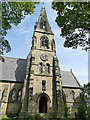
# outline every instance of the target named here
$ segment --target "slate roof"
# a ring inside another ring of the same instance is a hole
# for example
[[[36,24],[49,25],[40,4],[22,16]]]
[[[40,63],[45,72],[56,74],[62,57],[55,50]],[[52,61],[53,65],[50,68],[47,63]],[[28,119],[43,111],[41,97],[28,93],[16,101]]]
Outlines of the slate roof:
[[[61,71],[62,85],[65,87],[81,87],[79,83],[76,78],[72,72],[73,71]]]
[[[5,81],[12,81],[23,82],[25,78],[26,69],[26,65],[27,61],[26,59],[15,58],[3,57],[4,59],[3,63],[0,59],[0,74],[1,72],[0,76],[0,80]]]
[[[3,63],[0,58],[0,81],[10,81],[19,82],[23,82],[25,78],[26,68],[27,60],[25,59],[15,58],[3,57],[4,59]],[[62,83],[63,87],[80,87],[80,85],[75,77],[71,71],[61,71]]]

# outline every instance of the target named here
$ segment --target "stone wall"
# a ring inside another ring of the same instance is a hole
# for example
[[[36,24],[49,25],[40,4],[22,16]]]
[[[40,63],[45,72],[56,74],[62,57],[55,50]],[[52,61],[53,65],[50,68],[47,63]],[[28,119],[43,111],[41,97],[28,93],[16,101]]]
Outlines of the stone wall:
[[[17,111],[18,109],[18,107],[21,106],[21,101],[18,101],[17,99],[17,95],[19,90],[22,89],[23,85],[23,83],[18,83],[4,82],[0,82],[0,114],[2,115],[3,114],[7,114],[5,113],[10,114],[13,112],[13,115],[15,113],[16,115],[16,111],[19,112]],[[12,95],[12,90],[15,89],[15,100],[12,101],[11,97]],[[16,109],[14,108],[17,108],[17,110]]]
[[[71,116],[69,117],[75,117],[75,111],[77,114],[78,108],[79,106],[83,105],[85,108],[85,103],[82,98],[81,93],[82,95],[82,90],[78,88],[74,88],[66,87],[68,88],[63,88],[64,94],[65,92],[67,106],[71,107],[70,108],[70,110]],[[74,100],[72,97],[72,91],[74,91]]]

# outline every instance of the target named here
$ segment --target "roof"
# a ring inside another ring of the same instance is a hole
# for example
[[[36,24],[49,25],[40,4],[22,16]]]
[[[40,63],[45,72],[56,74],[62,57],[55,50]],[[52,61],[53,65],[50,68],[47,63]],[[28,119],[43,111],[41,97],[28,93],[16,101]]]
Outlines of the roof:
[[[4,59],[3,63],[0,59],[0,74],[1,72],[0,76],[0,80],[5,81],[12,81],[23,82],[25,78],[26,69],[26,65],[27,61],[26,59],[15,58],[3,57]]]
[[[19,82],[24,82],[25,77],[26,69],[27,60],[25,59],[16,58],[2,57],[4,58],[3,63],[1,59],[0,60],[0,80],[4,81]],[[72,72],[73,71],[61,71],[62,83],[63,87],[80,87],[80,85]]]
[[[81,87],[79,83],[76,78],[72,72],[73,71],[61,71],[62,85],[65,87]]]

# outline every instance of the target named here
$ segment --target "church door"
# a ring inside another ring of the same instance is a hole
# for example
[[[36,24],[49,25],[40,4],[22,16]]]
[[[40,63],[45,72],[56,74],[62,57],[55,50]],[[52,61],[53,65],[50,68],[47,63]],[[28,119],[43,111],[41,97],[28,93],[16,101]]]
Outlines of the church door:
[[[41,97],[40,101],[39,102],[39,113],[47,113],[47,101],[45,97]]]

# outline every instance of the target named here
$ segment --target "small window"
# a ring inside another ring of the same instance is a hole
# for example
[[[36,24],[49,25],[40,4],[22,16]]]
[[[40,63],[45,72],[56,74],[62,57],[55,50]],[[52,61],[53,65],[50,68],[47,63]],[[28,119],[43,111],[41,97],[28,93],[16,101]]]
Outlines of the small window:
[[[42,91],[45,91],[46,89],[46,81],[44,79],[42,82]]]
[[[73,90],[72,91],[72,100],[74,100],[75,99],[74,94],[75,94]]]
[[[32,100],[33,90],[32,86],[29,90],[29,99]]]
[[[43,66],[41,62],[39,65],[39,72],[42,73],[43,71],[42,67],[43,69]]]
[[[15,89],[15,87],[12,91],[12,95],[11,99],[14,100],[15,100],[15,96],[16,95],[15,91],[16,93]]]
[[[46,66],[46,73],[50,73],[50,65],[48,63]]]
[[[23,90],[19,90],[18,93],[18,99],[17,97],[18,101],[21,101],[22,91]]]

